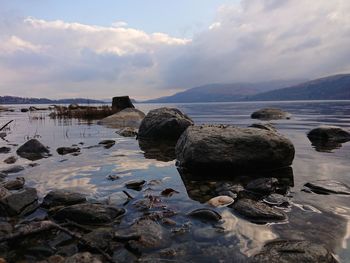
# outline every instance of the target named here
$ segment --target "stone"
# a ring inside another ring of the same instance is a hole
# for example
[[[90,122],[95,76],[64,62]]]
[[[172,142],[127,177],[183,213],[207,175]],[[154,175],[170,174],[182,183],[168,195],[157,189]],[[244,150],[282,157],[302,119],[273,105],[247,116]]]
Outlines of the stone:
[[[25,188],[15,192],[12,192],[0,198],[0,208],[2,214],[9,216],[13,216],[22,214],[26,214],[32,211],[36,208],[37,201],[38,199],[37,192],[35,188]],[[31,209],[26,209],[29,207]]]
[[[197,241],[202,242],[209,241],[215,239],[216,239],[221,236],[222,236],[222,231],[219,231],[219,229],[214,228],[210,226],[208,226],[201,228],[197,228],[193,230],[193,238]]]
[[[175,146],[176,142],[170,141],[163,141],[147,140],[140,138],[138,138],[139,145],[140,149],[144,152],[144,157],[147,159],[154,159],[159,161],[166,162],[172,161],[176,159],[175,152]]]
[[[17,149],[17,153],[20,157],[28,159],[34,161],[39,159],[48,157],[49,155],[49,151],[47,147],[46,147],[36,139],[31,139],[25,143]]]
[[[309,182],[304,185],[304,186],[308,188],[313,192],[318,194],[322,194],[326,195],[331,194],[337,194],[350,195],[350,187],[347,185],[343,183],[333,180],[314,180],[316,181]]]
[[[253,222],[260,222],[281,221],[286,220],[287,218],[286,214],[282,211],[275,208],[271,207],[264,203],[256,201],[251,199],[243,198],[244,199],[239,199],[235,201],[235,203],[231,206],[234,210],[235,211],[249,220]]]
[[[274,192],[275,192],[279,182],[278,181],[276,178],[260,178],[253,180],[248,183],[245,188],[247,190],[263,194],[268,194]]]
[[[193,125],[193,121],[186,115],[179,110],[174,108],[167,108],[166,107],[155,109],[150,111],[143,120],[140,126],[139,131],[138,137],[141,139],[154,140],[165,140],[176,141],[180,136],[189,126]]]
[[[145,180],[132,180],[125,183],[126,188],[127,188],[139,191],[141,190],[143,186],[146,182]]]
[[[277,130],[272,124],[268,123],[253,123],[253,124],[249,126],[249,127],[261,129],[267,130],[273,132],[277,132]]]
[[[118,97],[113,97],[112,102],[112,107],[113,111],[118,112],[123,110],[127,108],[135,108],[129,97],[130,96],[120,96]]]
[[[9,147],[3,146],[5,147],[0,147],[0,153],[5,154],[9,153],[11,150],[11,148]]]
[[[311,130],[307,135],[311,142],[315,142],[315,143],[324,141],[345,142],[350,141],[350,132],[340,127],[334,126],[329,126],[323,125]]]
[[[29,111],[29,109],[27,108],[22,108],[21,111],[22,112],[24,113]]]
[[[296,240],[278,240],[267,243],[258,254],[254,255],[249,261],[251,263],[316,263],[320,262],[325,263],[337,263],[337,260],[333,257],[331,252],[328,249],[321,245],[312,243],[308,241]]]
[[[7,135],[7,133],[5,132],[0,132],[0,138],[2,138],[2,139],[6,137]]]
[[[232,197],[228,196],[218,196],[209,200],[207,203],[212,206],[217,207],[224,207],[230,205],[234,202],[234,199]]]
[[[127,127],[136,128],[136,129],[140,127],[141,122],[145,116],[145,114],[141,111],[137,109],[130,108],[126,108],[126,109],[107,117],[99,121],[98,124],[107,126],[109,128],[113,128],[118,129]]]
[[[87,241],[95,247],[105,250],[108,249],[109,245],[109,244],[112,240],[114,235],[113,230],[110,228],[98,228],[87,234],[83,236],[83,239]]]
[[[80,152],[80,148],[78,147],[60,147],[56,149],[57,153],[61,155],[71,154],[72,153],[76,153]]]
[[[114,145],[115,144],[115,140],[103,140],[98,143],[101,145]]]
[[[121,135],[119,136],[128,137],[133,137],[137,136],[138,133],[137,133],[136,129],[129,127],[127,127],[122,129],[118,131],[117,130],[117,134]]]
[[[105,224],[113,222],[118,217],[125,213],[125,209],[121,209],[110,206],[99,204],[82,203],[84,204],[77,204],[63,208],[58,211],[53,215],[56,220],[63,221],[67,219],[75,222],[80,224],[93,225]]]
[[[78,253],[72,256],[65,259],[64,263],[102,263],[103,261],[101,256],[90,254],[92,253],[86,252],[81,252],[83,253]]]
[[[264,202],[269,205],[282,206],[288,206],[289,204],[289,198],[284,196],[280,194],[272,193],[263,199],[263,203]]]
[[[23,188],[25,183],[25,179],[22,177],[17,177],[16,179],[7,181],[2,183],[1,186],[7,189],[8,190],[18,190]]]
[[[200,220],[206,221],[210,221],[217,222],[221,220],[222,219],[221,215],[217,212],[211,209],[203,208],[198,208],[200,209],[196,209],[187,214],[188,216],[196,218]]]
[[[4,163],[8,164],[12,164],[16,162],[18,159],[18,158],[14,156],[11,156],[7,158],[4,160]]]
[[[76,110],[80,108],[80,106],[78,104],[74,103],[72,105],[71,103],[68,107],[69,110]]]
[[[2,173],[7,174],[11,174],[18,173],[24,170],[24,167],[19,165],[15,165],[8,167],[0,171]]]
[[[50,191],[44,198],[43,201],[42,206],[46,208],[50,208],[58,206],[68,206],[83,203],[87,202],[86,201],[86,197],[84,194],[73,192],[69,190],[61,189],[57,190]]]
[[[261,109],[252,113],[251,116],[252,119],[271,120],[285,119],[289,119],[291,115],[288,113],[283,111],[283,110],[275,108],[263,108],[265,109]]]
[[[205,172],[212,171],[218,172],[219,171],[256,171],[260,172],[263,170],[267,171],[290,166],[293,161],[295,153],[294,147],[290,140],[280,134],[262,129],[250,128],[237,128],[230,126],[221,127],[221,126],[207,126],[194,126],[190,127],[183,133],[178,141],[175,149],[178,162],[180,167],[192,171],[201,171]]]

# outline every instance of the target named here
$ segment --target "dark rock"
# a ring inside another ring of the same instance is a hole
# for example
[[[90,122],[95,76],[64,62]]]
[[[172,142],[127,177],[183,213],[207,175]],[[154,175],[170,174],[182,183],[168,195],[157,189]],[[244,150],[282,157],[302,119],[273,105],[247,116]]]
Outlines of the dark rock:
[[[16,162],[18,160],[17,157],[13,156],[11,156],[7,158],[3,161],[8,164],[12,164]]]
[[[193,171],[203,171],[207,172],[211,170],[216,171],[260,171],[265,170],[266,171],[289,166],[292,164],[294,158],[295,150],[293,145],[290,140],[277,133],[261,129],[251,128],[237,128],[229,126],[225,127],[217,126],[191,126],[181,136],[176,145],[176,156],[179,163],[180,167]]]
[[[261,129],[267,130],[273,132],[277,132],[277,130],[272,124],[268,123],[255,123],[249,126],[249,127]]]
[[[38,199],[37,192],[35,188],[24,188],[24,189],[14,192],[9,193],[6,195],[1,197],[0,201],[1,213],[2,213],[9,216],[13,216],[21,214],[26,214],[34,210],[31,210],[35,208],[36,208],[37,201]],[[29,207],[30,209],[26,209]]]
[[[80,193],[71,192],[73,191],[66,190],[62,189],[64,190],[54,190],[50,192],[44,197],[42,205],[43,207],[50,208],[57,206],[66,206],[78,204],[86,202],[86,196]]]
[[[316,151],[323,152],[330,152],[335,149],[340,148],[342,147],[342,143],[344,143],[348,141],[350,141],[350,132],[340,127],[334,126],[321,126],[319,127],[314,129],[310,131],[307,135],[313,146],[315,147]]]
[[[111,174],[107,176],[106,179],[109,180],[113,181],[116,180],[120,179],[120,176],[113,174]]]
[[[137,109],[129,108],[127,108],[117,113],[107,117],[98,122],[98,124],[103,125],[104,125],[110,128],[114,128],[118,129],[128,127],[135,128],[137,129],[140,125],[142,120],[144,119],[145,115],[143,112]]]
[[[193,121],[187,116],[177,109],[171,108],[158,108],[149,112],[143,120],[140,126],[139,131],[138,137],[141,139],[156,140],[172,140],[176,141],[185,130],[189,126],[193,125]]]
[[[272,193],[263,199],[264,202],[270,205],[283,206],[288,206],[289,204],[289,199],[286,197],[282,195],[274,193]]]
[[[127,108],[135,108],[130,99],[129,96],[122,96],[118,97],[113,97],[112,102],[112,107],[113,111],[114,111],[118,112],[123,110]]]
[[[98,255],[94,255],[88,252],[81,252],[83,253],[78,253],[72,256],[65,259],[64,263],[103,263],[102,256]]]
[[[314,193],[327,195],[330,194],[337,194],[350,195],[350,187],[347,185],[343,183],[333,180],[317,180],[305,184],[304,186],[309,188]]]
[[[217,222],[221,220],[222,218],[220,214],[214,210],[205,208],[201,208],[192,211],[187,215],[201,220],[208,221],[212,221]]]
[[[146,182],[145,180],[133,180],[125,183],[126,188],[127,188],[139,191],[140,189],[141,191],[142,187]]]
[[[112,240],[114,235],[113,230],[110,228],[98,228],[87,234],[83,236],[83,238],[95,247],[105,250],[109,248],[109,244]]]
[[[0,138],[2,138],[2,139],[6,137],[7,135],[7,133],[5,132],[0,132]]]
[[[3,146],[5,147],[0,147],[0,153],[1,153],[5,154],[10,152],[11,150],[11,148],[9,147],[7,147]]]
[[[290,240],[278,240],[267,243],[260,252],[251,258],[249,262],[254,263],[316,263],[320,262],[325,263],[336,263],[337,261],[332,255],[330,251],[321,245],[312,243],[308,241]]]
[[[122,129],[118,131],[117,130],[117,134],[121,135],[119,136],[128,137],[133,137],[137,136],[138,133],[137,133],[136,129],[129,127],[127,127]]]
[[[63,155],[74,153],[80,152],[80,148],[78,147],[58,147],[60,148],[56,148],[58,149],[56,150],[58,154]]]
[[[115,141],[113,140],[103,140],[98,143],[101,145],[114,145],[115,143]]]
[[[232,207],[235,211],[249,220],[255,222],[262,222],[277,221],[286,220],[287,218],[286,214],[280,210],[271,207],[263,203],[249,199],[245,198],[244,199],[240,199],[236,201],[235,202],[232,206]]]
[[[7,174],[11,174],[20,172],[24,170],[24,167],[19,165],[14,165],[9,167],[8,167],[2,170],[1,169],[1,173]]]
[[[22,108],[21,111],[22,112],[24,113],[29,111],[29,109],[27,108]]]
[[[7,222],[0,222],[0,236],[3,236],[11,233],[13,229],[12,225]]]
[[[87,203],[83,204],[78,204],[66,207],[61,209],[55,214],[54,213],[54,218],[60,221],[63,221],[67,219],[81,224],[94,225],[110,223],[118,217],[125,213],[125,209],[120,209],[110,206],[99,204],[92,204]]]
[[[18,190],[23,188],[25,183],[25,179],[22,177],[17,177],[16,179],[12,180],[10,180],[1,184],[1,186],[9,190]]]
[[[276,191],[276,188],[279,182],[278,181],[276,178],[258,178],[248,183],[246,187],[247,190],[264,194],[268,194]]]
[[[270,120],[284,119],[288,119],[290,118],[290,114],[280,109],[272,108],[266,108],[259,110],[251,114],[251,118],[253,119]]]
[[[23,158],[25,158],[33,161],[36,160],[43,158],[45,158],[49,156],[49,151],[47,147],[46,147],[36,139],[31,139],[17,149],[17,154]]]

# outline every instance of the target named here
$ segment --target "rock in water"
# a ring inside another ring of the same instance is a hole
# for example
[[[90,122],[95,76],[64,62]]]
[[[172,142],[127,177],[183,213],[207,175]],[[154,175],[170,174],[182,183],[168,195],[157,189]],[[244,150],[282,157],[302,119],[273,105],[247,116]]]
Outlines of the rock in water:
[[[284,110],[273,108],[265,108],[263,109],[262,109],[252,113],[251,116],[252,119],[270,120],[285,119],[289,119],[291,115],[289,113],[282,111]]]
[[[7,174],[11,174],[20,172],[24,170],[24,167],[19,165],[15,165],[8,167],[0,171],[2,173]]]
[[[67,154],[80,152],[80,148],[78,147],[58,147],[60,148],[56,148],[58,149],[56,150],[58,154],[62,155],[66,155]]]
[[[4,153],[5,154],[10,152],[11,150],[11,148],[4,146],[5,147],[0,147],[0,153]]]
[[[192,211],[187,215],[201,220],[208,221],[212,221],[217,222],[221,220],[222,219],[221,215],[217,212],[211,209],[204,208],[200,208]]]
[[[117,130],[117,134],[121,135],[119,136],[128,137],[133,137],[137,136],[137,132],[136,129],[128,127],[122,129],[118,131]]]
[[[4,160],[4,163],[11,164],[15,163],[17,161],[17,157],[13,156],[11,156],[7,158]]]
[[[113,111],[118,112],[123,110],[127,108],[135,108],[130,99],[129,96],[121,96],[119,97],[113,97],[112,102],[112,107]]]
[[[42,205],[44,207],[49,208],[57,206],[66,206],[78,204],[87,202],[86,201],[86,196],[80,193],[71,192],[73,191],[66,190],[62,189],[64,190],[54,190],[50,192],[44,197]]]
[[[326,194],[324,195],[333,194],[337,194],[350,195],[350,187],[347,185],[343,183],[333,180],[317,180],[305,184],[304,186],[308,187],[312,192],[319,194]]]
[[[128,127],[135,128],[137,129],[140,126],[141,122],[145,116],[145,114],[141,111],[137,109],[129,108],[128,108],[105,118],[98,122],[98,124],[108,126],[106,127],[112,128],[116,128],[116,129]]]
[[[331,252],[324,247],[318,244],[314,244],[308,241],[288,240],[278,240],[267,243],[263,248],[261,252],[252,257],[249,261],[251,263],[316,263],[320,262],[324,263],[337,263],[337,260],[332,256]]]
[[[234,199],[232,197],[228,196],[218,196],[213,198],[208,201],[208,204],[215,207],[224,207],[229,205],[233,203],[234,201]]]
[[[328,140],[342,142],[350,141],[350,132],[340,127],[334,126],[321,126],[319,127],[311,130],[307,135],[309,139],[313,142],[313,141],[322,140]]]
[[[73,221],[77,223],[89,225],[110,223],[119,216],[123,215],[126,211],[124,209],[120,209],[110,206],[99,204],[94,204],[86,203],[84,204],[78,204],[70,206],[63,208],[57,212],[54,216],[55,220],[63,221],[67,219]]]
[[[46,147],[36,139],[31,139],[17,149],[17,154],[23,158],[25,158],[33,161],[36,160],[50,156],[49,155],[49,151],[47,147]]]
[[[9,193],[5,195],[0,198],[0,210],[2,215],[13,216],[21,214],[26,214],[34,210],[37,206],[37,202],[38,198],[37,196],[37,192],[35,188],[24,188],[24,189],[14,192]]]
[[[294,158],[295,150],[293,145],[290,140],[277,133],[261,129],[251,128],[237,128],[230,126],[191,126],[181,136],[176,145],[176,156],[179,163],[180,167],[193,171],[206,171],[211,170],[216,171],[227,171],[231,170],[244,171],[253,171],[270,170],[290,166]]]
[[[18,190],[23,188],[25,183],[25,179],[22,177],[17,177],[16,179],[7,181],[7,182],[2,183],[2,187],[3,187],[9,190]]]
[[[193,121],[187,116],[177,109],[163,107],[165,108],[160,108],[150,111],[143,120],[140,126],[138,135],[140,139],[155,140],[174,140],[176,141],[185,130],[189,126],[193,125]]]

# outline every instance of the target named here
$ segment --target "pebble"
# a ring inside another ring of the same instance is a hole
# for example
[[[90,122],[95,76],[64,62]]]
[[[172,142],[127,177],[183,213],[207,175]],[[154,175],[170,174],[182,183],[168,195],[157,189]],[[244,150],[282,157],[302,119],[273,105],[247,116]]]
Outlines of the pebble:
[[[224,207],[229,205],[233,203],[234,201],[234,199],[232,197],[228,196],[218,196],[213,198],[208,201],[208,204],[215,207]]]

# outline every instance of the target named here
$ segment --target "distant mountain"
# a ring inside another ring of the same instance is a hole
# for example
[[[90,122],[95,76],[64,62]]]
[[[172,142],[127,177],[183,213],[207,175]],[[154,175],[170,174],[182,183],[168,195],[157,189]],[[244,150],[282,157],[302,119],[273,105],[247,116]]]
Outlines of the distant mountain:
[[[89,104],[100,103],[102,104],[106,102],[98,100],[93,100],[81,98],[65,99],[53,100],[45,98],[28,98],[9,96],[0,96],[0,104],[71,104],[75,103],[80,104]]]
[[[301,84],[285,88],[262,93],[250,97],[246,100],[264,101],[269,100],[273,101],[284,100],[345,100],[350,99],[350,74],[339,74],[306,82]]]
[[[295,85],[304,81],[300,80],[276,80],[274,81],[265,82],[257,83],[242,83],[220,84],[211,84],[197,87],[189,89],[185,91],[177,93],[171,96],[163,97],[146,101],[144,102],[148,103],[174,103],[197,102],[223,102],[238,101],[243,100],[248,97],[259,93]]]

